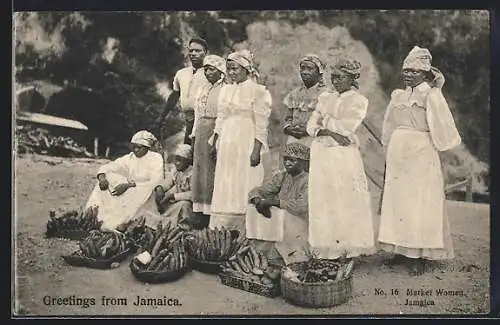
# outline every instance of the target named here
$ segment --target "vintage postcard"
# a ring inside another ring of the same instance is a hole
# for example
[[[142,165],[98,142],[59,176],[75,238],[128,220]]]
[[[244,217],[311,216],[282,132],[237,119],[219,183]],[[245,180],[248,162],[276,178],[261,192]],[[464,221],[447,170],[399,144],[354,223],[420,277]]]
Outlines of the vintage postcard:
[[[12,315],[16,317],[99,315],[154,316],[306,315],[325,318],[341,315],[484,315],[490,313],[490,163],[489,159],[490,67],[490,11],[462,10],[154,11],[22,11],[13,13],[13,244]]]

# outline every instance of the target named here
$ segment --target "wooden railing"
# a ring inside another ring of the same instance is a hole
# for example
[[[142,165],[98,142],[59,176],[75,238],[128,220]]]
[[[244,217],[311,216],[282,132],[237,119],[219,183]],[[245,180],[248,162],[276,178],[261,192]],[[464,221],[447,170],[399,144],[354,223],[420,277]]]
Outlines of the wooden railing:
[[[459,189],[465,187],[465,191],[466,195],[465,200],[467,202],[473,202],[472,187],[473,178],[471,174],[465,180],[449,185],[445,187],[445,193],[447,194],[454,191]]]

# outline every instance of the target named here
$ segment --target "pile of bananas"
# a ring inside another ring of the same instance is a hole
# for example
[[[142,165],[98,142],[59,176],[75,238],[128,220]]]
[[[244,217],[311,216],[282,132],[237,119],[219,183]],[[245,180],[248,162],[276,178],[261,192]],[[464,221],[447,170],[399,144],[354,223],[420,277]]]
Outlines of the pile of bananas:
[[[108,231],[92,230],[88,236],[83,240],[79,242],[79,246],[81,253],[83,256],[97,260],[107,260],[125,251],[129,245],[125,238],[122,234],[112,231]]]
[[[49,213],[51,214],[46,226],[46,237],[61,237],[65,238],[71,231],[88,232],[95,229],[100,229],[103,221],[98,221],[97,217],[98,213],[98,206],[92,206],[85,209],[67,211],[57,218],[54,212]]]
[[[177,243],[167,248],[160,249],[156,254],[151,253],[151,261],[141,268],[144,270],[157,272],[172,271],[176,271],[181,270],[187,267],[188,258],[185,250],[183,244]]]
[[[230,259],[221,265],[222,272],[239,278],[251,280],[255,282],[259,282],[266,285],[273,285],[280,276],[280,270],[269,264],[267,257],[263,253],[259,252],[250,244],[246,244],[239,248],[237,252],[229,258]]]
[[[183,229],[177,226],[172,224],[171,221],[167,221],[164,226],[162,222],[159,222],[156,229],[154,230],[148,227],[146,229],[139,239],[140,244],[141,242],[141,247],[140,251],[146,251],[150,253],[153,257],[158,255],[159,252],[167,248],[170,248],[180,243],[183,235],[185,233]]]
[[[122,233],[133,242],[136,246],[149,248],[150,244],[154,241],[155,230],[145,225],[146,220],[144,216],[131,220],[116,227],[116,230]]]
[[[233,238],[231,231],[223,227],[220,229],[216,228],[212,229],[205,228],[201,230],[196,230],[192,231],[185,237],[187,250],[190,256],[199,261],[216,262],[226,261],[243,243],[243,239],[239,240],[237,238]]]

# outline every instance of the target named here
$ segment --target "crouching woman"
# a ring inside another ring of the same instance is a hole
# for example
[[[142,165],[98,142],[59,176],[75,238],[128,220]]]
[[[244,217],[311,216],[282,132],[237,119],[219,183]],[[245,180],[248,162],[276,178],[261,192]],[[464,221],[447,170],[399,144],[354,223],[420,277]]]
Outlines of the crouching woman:
[[[307,241],[308,199],[308,179],[307,164],[309,160],[309,147],[297,142],[287,144],[283,153],[284,170],[277,173],[268,181],[250,191],[249,196],[250,206],[247,211],[246,220],[246,232],[247,238],[253,239],[254,243],[262,250],[266,252],[269,258],[282,259],[285,264],[306,260],[308,245]]]

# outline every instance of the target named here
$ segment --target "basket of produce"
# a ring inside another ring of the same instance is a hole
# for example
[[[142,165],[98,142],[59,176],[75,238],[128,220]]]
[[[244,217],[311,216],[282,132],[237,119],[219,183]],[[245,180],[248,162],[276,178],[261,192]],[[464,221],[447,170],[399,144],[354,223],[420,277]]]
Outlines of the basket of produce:
[[[70,210],[57,217],[56,216],[54,211],[50,211],[50,217],[46,225],[46,229],[45,236],[48,238],[64,238],[74,240],[81,240],[87,236],[91,230],[97,229],[101,229],[102,221],[97,220],[98,206],[92,206],[84,210],[80,208],[80,211],[74,210]]]
[[[285,300],[293,304],[306,307],[329,307],[339,305],[346,302],[350,297],[352,293],[352,273],[354,261],[345,259],[345,255],[337,260],[332,260],[312,258],[308,261],[292,263],[283,267],[281,275],[281,292]]]
[[[222,284],[256,294],[268,297],[277,297],[280,293],[280,271],[279,266],[270,264],[267,258],[263,253],[259,252],[251,245],[244,245],[233,255],[229,259],[221,265],[221,272],[218,274]]]
[[[178,279],[188,272],[188,257],[182,242],[176,242],[175,244],[163,249],[159,250],[154,256],[145,251],[134,257],[130,263],[130,269],[135,278],[140,281],[146,283],[161,283],[173,281]]]
[[[100,269],[107,269],[116,267],[124,260],[128,257],[131,251],[131,245],[122,234],[111,231],[107,231],[93,230],[84,240],[80,241],[79,246],[80,250],[73,253],[74,254],[62,256],[66,263],[75,266],[77,266]]]
[[[169,248],[180,243],[186,233],[182,228],[177,225],[172,224],[171,221],[167,221],[164,226],[162,222],[159,222],[155,230],[148,227],[146,227],[144,232],[139,236],[131,236],[126,238],[135,238],[134,242],[139,248],[139,252],[147,251],[153,257],[157,255],[159,251],[163,250],[165,248]]]
[[[238,240],[238,233],[230,230],[223,227],[220,229],[217,228],[213,229],[205,228],[201,230],[194,230],[189,232],[185,238],[187,251],[189,255],[193,268],[201,272],[212,274],[218,274],[221,270],[221,263],[227,261],[230,256],[234,254],[243,242],[243,238]]]

